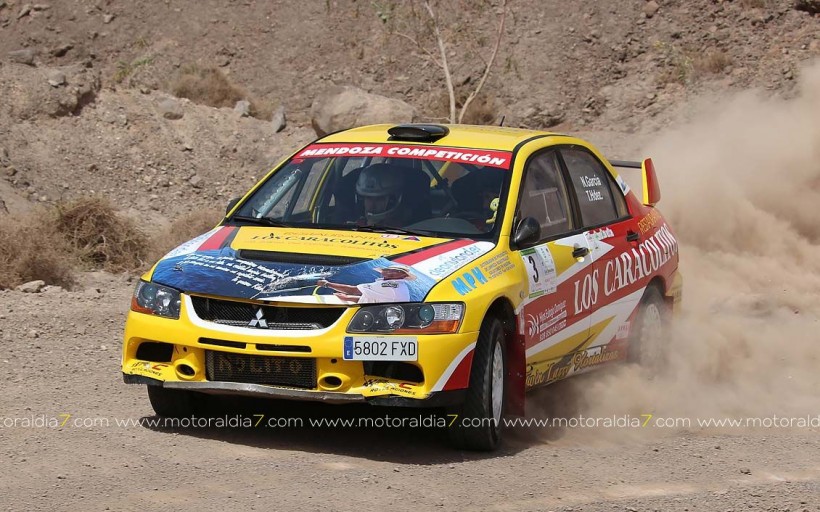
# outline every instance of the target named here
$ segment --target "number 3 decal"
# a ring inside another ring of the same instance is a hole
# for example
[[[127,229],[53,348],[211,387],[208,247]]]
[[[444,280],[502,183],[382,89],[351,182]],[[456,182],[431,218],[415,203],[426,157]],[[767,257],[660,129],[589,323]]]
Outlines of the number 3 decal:
[[[538,283],[539,279],[539,275],[537,265],[532,255],[528,255],[527,259],[531,266],[532,266],[533,274],[531,277],[533,283]]]
[[[532,270],[528,272],[529,298],[534,298],[546,294],[552,293],[556,291],[557,283],[557,275],[553,257],[546,245],[540,245],[520,252],[522,259],[527,266]]]

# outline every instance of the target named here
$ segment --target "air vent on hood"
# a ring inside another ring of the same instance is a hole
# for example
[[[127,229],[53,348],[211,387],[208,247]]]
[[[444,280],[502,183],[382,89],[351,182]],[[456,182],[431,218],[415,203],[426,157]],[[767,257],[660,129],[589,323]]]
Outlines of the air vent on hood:
[[[312,265],[323,266],[343,266],[362,262],[368,260],[365,258],[359,258],[343,256],[320,254],[304,254],[280,252],[253,250],[240,250],[237,255],[243,259],[274,262]]]

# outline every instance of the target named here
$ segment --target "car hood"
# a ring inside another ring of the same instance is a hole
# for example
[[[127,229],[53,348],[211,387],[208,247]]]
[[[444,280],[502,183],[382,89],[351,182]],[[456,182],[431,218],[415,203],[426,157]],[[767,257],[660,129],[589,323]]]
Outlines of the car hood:
[[[166,255],[154,268],[150,280],[192,294],[284,302],[341,304],[422,301],[436,283],[493,248],[493,242],[348,231],[283,228],[222,226],[183,244]],[[381,272],[391,267],[395,271],[385,276]]]

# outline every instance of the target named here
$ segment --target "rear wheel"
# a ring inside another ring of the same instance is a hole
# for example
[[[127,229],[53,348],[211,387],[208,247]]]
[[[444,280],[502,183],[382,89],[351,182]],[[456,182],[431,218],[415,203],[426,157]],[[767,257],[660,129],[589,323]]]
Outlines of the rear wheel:
[[[653,286],[647,289],[641,301],[635,324],[630,338],[629,361],[637,363],[650,369],[659,369],[663,366],[666,356],[666,345],[668,314],[668,308],[659,289]]]
[[[476,345],[470,376],[470,382],[465,401],[461,406],[451,411],[456,417],[449,431],[451,443],[456,447],[470,450],[487,451],[494,450],[501,441],[502,425],[501,421],[504,408],[506,376],[506,357],[503,327],[500,321],[494,317],[488,317],[483,322]]]
[[[184,390],[172,389],[168,389],[161,386],[149,385],[147,390],[150,403],[156,414],[161,417],[178,418],[193,416],[195,412],[193,392]]]

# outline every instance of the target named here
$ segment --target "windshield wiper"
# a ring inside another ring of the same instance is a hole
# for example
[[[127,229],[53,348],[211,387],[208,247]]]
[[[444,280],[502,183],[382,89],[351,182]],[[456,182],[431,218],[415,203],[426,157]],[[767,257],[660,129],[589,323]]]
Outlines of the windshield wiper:
[[[427,231],[417,231],[394,227],[381,225],[366,225],[364,226],[357,226],[348,228],[354,231],[359,231],[379,233],[384,233],[405,235],[426,236],[431,236],[431,233]]]
[[[292,227],[291,225],[265,217],[255,217],[235,215],[230,220],[231,222],[238,221],[247,222],[256,224],[264,226],[275,227]]]

